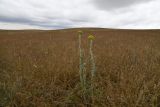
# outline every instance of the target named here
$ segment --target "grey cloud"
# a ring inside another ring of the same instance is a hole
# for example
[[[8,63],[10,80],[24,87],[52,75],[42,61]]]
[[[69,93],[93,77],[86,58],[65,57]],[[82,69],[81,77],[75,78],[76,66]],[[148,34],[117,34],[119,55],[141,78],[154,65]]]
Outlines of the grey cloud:
[[[94,5],[97,7],[101,9],[109,10],[113,10],[126,7],[136,4],[143,3],[150,1],[152,0],[93,0]]]
[[[32,23],[34,22],[29,19],[22,17],[15,17],[1,16],[0,14],[0,22],[4,22],[17,23],[25,23],[23,24],[28,23]]]
[[[45,21],[36,21],[36,19],[32,20],[34,19],[27,17],[21,17],[23,16],[19,17],[15,17],[11,16],[13,17],[4,16],[0,15],[0,22],[4,22],[15,23],[24,24],[37,26],[51,29],[60,28],[68,28],[74,26],[75,23],[84,23],[88,21],[84,19],[85,20],[81,19],[83,20],[77,19],[66,19],[54,17],[56,18],[53,17],[51,18],[52,17],[47,17]]]
[[[92,21],[87,13],[82,11],[84,10],[78,9],[73,9],[73,7],[68,1],[62,0],[61,1],[62,3],[59,2],[59,0],[39,0],[39,2],[38,2],[35,0],[27,0],[29,1],[21,0],[17,0],[20,2],[16,2],[11,0],[0,0],[1,4],[0,5],[0,22],[3,23],[3,22],[20,24],[31,25],[47,28],[67,28],[91,22]],[[82,1],[76,0],[78,1],[77,4]],[[62,6],[66,8],[61,8]]]

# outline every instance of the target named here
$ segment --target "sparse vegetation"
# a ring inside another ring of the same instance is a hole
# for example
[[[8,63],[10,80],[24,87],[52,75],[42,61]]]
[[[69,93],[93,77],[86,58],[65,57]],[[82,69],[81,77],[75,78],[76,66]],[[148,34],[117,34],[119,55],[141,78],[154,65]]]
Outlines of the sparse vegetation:
[[[88,107],[141,107],[160,107],[160,30],[121,30],[99,29],[83,29],[83,36],[81,36],[81,47],[83,47],[82,54],[84,63],[79,62],[79,49],[77,33],[78,29],[74,29],[70,30],[48,31],[0,31],[0,106],[5,107]],[[84,86],[85,88],[85,92],[81,87],[81,82],[79,70],[79,65],[85,63],[85,75],[83,79],[86,81]],[[89,52],[91,42],[87,39],[89,34],[97,35],[94,41],[94,47]],[[94,80],[94,97],[92,94],[91,86],[93,78],[90,70],[92,70],[96,69],[96,74]],[[87,59],[92,57],[91,55],[92,51],[94,54],[95,62]],[[96,62],[96,68],[93,67]]]

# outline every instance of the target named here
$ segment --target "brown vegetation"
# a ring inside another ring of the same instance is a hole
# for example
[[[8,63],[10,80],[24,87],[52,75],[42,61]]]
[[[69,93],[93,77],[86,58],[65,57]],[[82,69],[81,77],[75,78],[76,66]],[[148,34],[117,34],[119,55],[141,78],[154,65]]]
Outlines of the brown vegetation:
[[[83,93],[80,88],[79,71],[78,35],[77,32],[80,29],[70,29],[72,30],[42,31],[0,31],[0,106],[5,107],[5,106],[10,107],[85,107],[89,106],[98,107],[160,107],[160,30],[122,30],[100,29],[82,29],[85,35],[82,37],[83,45],[85,49],[85,57],[88,57],[88,53],[89,43],[87,39],[87,34],[94,34],[95,36],[93,52],[94,51],[96,67],[96,72],[94,104],[89,100],[86,102],[82,94]],[[86,79],[90,79],[89,74]],[[90,67],[87,64],[87,69]],[[87,70],[88,73],[91,71]]]

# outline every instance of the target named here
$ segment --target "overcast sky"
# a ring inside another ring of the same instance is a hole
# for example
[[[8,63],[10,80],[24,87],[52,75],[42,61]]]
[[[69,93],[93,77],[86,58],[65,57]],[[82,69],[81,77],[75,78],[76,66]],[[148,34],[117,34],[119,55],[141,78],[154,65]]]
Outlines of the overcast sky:
[[[138,29],[159,29],[160,27],[160,0],[0,0],[0,29],[59,29],[63,28],[86,27],[95,27],[115,28]]]

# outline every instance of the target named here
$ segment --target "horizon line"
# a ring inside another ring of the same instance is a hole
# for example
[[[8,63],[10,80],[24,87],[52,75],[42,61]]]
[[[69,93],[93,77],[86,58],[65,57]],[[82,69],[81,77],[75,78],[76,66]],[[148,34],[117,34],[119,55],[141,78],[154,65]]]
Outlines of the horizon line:
[[[59,28],[51,29],[47,29],[43,28],[45,29],[38,28],[28,29],[30,28],[18,29],[1,29],[0,27],[0,30],[9,30],[13,31],[11,30],[15,31],[28,30],[45,30],[43,31],[47,30],[45,31],[52,30],[67,30],[80,29],[103,29],[108,30],[106,29],[111,30],[160,30],[160,28],[112,28],[98,27],[71,27],[69,28]]]

